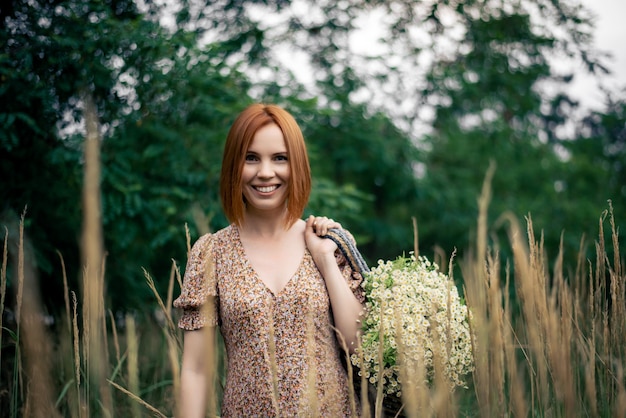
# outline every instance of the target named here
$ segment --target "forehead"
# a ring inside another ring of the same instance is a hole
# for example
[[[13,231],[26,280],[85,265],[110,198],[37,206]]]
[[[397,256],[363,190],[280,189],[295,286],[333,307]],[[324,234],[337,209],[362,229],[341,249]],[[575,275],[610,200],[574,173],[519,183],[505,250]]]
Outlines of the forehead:
[[[287,150],[284,136],[280,128],[276,124],[272,123],[264,126],[257,131],[253,137],[248,150],[256,152],[266,151],[279,152],[286,152]]]

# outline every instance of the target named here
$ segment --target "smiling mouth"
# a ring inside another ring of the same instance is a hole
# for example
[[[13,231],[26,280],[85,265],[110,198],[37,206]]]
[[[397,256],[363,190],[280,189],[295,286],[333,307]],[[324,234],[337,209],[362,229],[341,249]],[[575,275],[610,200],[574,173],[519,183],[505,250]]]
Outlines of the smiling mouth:
[[[278,185],[275,185],[271,186],[253,186],[255,190],[256,190],[262,193],[267,193],[271,192],[275,190],[279,187]]]

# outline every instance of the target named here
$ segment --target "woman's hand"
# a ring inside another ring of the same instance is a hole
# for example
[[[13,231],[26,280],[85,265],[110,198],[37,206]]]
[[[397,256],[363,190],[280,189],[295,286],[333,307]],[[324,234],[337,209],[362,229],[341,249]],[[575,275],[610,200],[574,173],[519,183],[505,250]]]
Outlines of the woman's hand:
[[[318,266],[325,257],[330,256],[334,257],[334,253],[337,248],[337,246],[331,239],[321,238],[328,233],[329,229],[336,228],[341,228],[341,224],[333,220],[326,217],[315,217],[311,215],[306,221],[305,234],[305,240],[307,247],[312,255]]]

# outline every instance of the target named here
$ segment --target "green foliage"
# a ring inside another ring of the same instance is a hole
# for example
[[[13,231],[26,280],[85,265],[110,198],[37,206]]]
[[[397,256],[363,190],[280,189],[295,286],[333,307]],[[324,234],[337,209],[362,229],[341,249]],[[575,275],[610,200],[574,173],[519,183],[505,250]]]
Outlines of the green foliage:
[[[189,225],[191,237],[226,226],[217,191],[223,141],[235,115],[252,101],[274,102],[289,108],[303,128],[311,156],[314,186],[307,212],[331,216],[351,230],[370,264],[408,252],[414,246],[410,218],[417,217],[422,254],[441,246],[446,253],[475,241],[476,201],[489,163],[497,163],[489,215],[495,244],[503,242],[496,219],[509,210],[518,218],[531,214],[536,231],[544,231],[544,249],[554,259],[562,229],[567,266],[572,266],[582,235],[597,237],[595,220],[612,200],[617,227],[625,225],[626,99],[623,92],[608,94],[604,108],[589,111],[582,120],[574,119],[580,106],[566,94],[574,75],[555,71],[552,58],[573,59],[593,74],[605,71],[600,52],[593,48],[589,15],[575,3],[563,0],[479,1],[350,0],[339,2],[300,1],[298,9],[289,0],[182,2],[175,15],[156,3],[125,0],[8,0],[0,9],[0,223],[10,226],[27,207],[26,232],[31,240],[47,309],[56,313],[63,303],[61,270],[57,250],[64,256],[71,289],[77,291],[81,270],[78,243],[81,225],[82,147],[83,138],[81,94],[87,92],[95,98],[102,127],[102,211],[107,254],[107,306],[113,311],[148,311],[155,304],[144,284],[142,266],[153,275],[163,295],[173,258],[181,265],[186,260],[185,224]],[[370,56],[350,49],[358,17],[380,12],[382,41]],[[285,51],[307,55],[313,84],[303,87],[276,57]],[[170,377],[162,364],[142,364],[142,380],[168,385]],[[169,392],[147,384],[142,394],[156,404]],[[151,356],[159,358],[164,344],[146,333]],[[60,386],[67,388],[74,373],[59,374]],[[9,270],[9,289],[14,277]]]
[[[26,228],[37,252],[37,268],[45,276],[51,273],[58,258],[55,249],[68,249],[68,253],[77,254],[76,236],[79,226],[79,181],[80,169],[78,165],[80,153],[71,142],[67,142],[55,135],[56,127],[66,109],[66,101],[59,98],[61,86],[57,86],[50,80],[57,75],[65,80],[66,74],[59,74],[54,61],[47,65],[47,38],[41,33],[47,30],[36,23],[41,10],[17,2],[13,7],[14,18],[3,15],[0,33],[0,43],[3,47],[0,53],[0,156],[0,176],[2,180],[0,188],[0,218],[3,225],[9,224],[26,210],[29,219],[38,225],[46,225],[45,228]],[[42,289],[52,297],[60,297],[59,288],[44,279]],[[68,262],[76,266],[78,259],[68,254]],[[2,11],[12,10],[3,6]]]
[[[562,211],[566,213],[564,221],[569,230],[579,230],[584,218],[598,213],[598,208],[607,208],[607,200],[611,200],[615,213],[617,225],[624,225],[624,208],[626,208],[626,150],[626,97],[617,98],[607,95],[606,109],[602,111],[590,111],[577,128],[577,136],[575,141],[565,141],[561,143],[568,156],[567,164],[563,165],[563,176],[564,182],[560,183],[562,199]],[[626,245],[621,236],[620,242],[622,246]]]
[[[169,273],[171,257],[183,264],[186,259],[185,235],[184,226],[188,224],[196,238],[200,230],[214,230],[225,225],[218,198],[219,174],[223,142],[233,118],[246,103],[247,81],[242,75],[221,65],[212,65],[208,57],[220,53],[218,45],[203,50],[191,49],[177,53],[179,58],[171,63],[166,74],[157,67],[146,76],[151,81],[136,89],[139,110],[131,114],[127,123],[119,127],[103,144],[103,210],[107,249],[113,257],[109,258],[111,277],[109,284],[114,306],[119,309],[130,306],[142,306],[150,297],[141,281],[143,267],[154,273],[162,286]],[[204,224],[196,225],[194,212],[200,212],[206,220]]]
[[[171,258],[185,262],[184,224],[189,224],[193,238],[204,231],[217,229],[226,225],[218,200],[217,187],[223,140],[235,115],[252,100],[248,93],[253,87],[237,67],[244,64],[238,51],[248,50],[247,65],[263,65],[262,34],[252,26],[221,42],[197,47],[201,30],[186,30],[204,21],[202,15],[183,13],[177,17],[177,27],[170,33],[156,23],[161,11],[153,4],[141,15],[131,1],[110,3],[63,1],[52,6],[44,2],[26,8],[17,3],[5,21],[12,31],[7,33],[8,54],[2,69],[11,80],[2,95],[18,97],[24,104],[17,107],[7,100],[0,121],[4,125],[2,145],[10,154],[5,174],[14,188],[4,188],[6,209],[18,213],[27,203],[33,224],[48,226],[32,231],[40,253],[39,264],[54,279],[41,278],[52,288],[51,308],[59,307],[62,298],[56,249],[65,257],[71,289],[78,290],[77,279],[80,274],[77,242],[80,227],[81,159],[81,91],[89,90],[96,100],[103,129],[102,156],[102,198],[107,266],[107,294],[113,310],[141,309],[150,297],[142,284],[142,266],[154,273],[162,291]],[[338,184],[329,177],[318,176],[309,211],[331,214],[340,220],[360,219],[362,202],[370,202],[368,194],[349,184]],[[268,101],[281,103],[301,115],[318,113],[316,101],[296,99],[303,92],[283,71],[283,81],[254,84],[255,93]],[[50,183],[38,181],[38,174],[45,174]],[[49,166],[63,174],[41,170]],[[28,89],[31,78],[39,83]],[[241,29],[247,22],[236,20]]]
[[[549,57],[563,52],[564,46],[554,34],[544,31],[537,35],[530,15],[519,11],[477,17],[465,16],[467,32],[456,53],[452,58],[435,62],[427,75],[428,86],[424,91],[426,101],[434,104],[433,132],[424,138],[429,150],[425,155],[426,174],[419,185],[425,191],[420,197],[423,209],[418,216],[422,241],[442,246],[448,252],[475,239],[472,231],[477,212],[476,197],[480,191],[485,173],[491,161],[496,162],[497,170],[493,182],[493,200],[488,213],[493,221],[508,211],[523,222],[523,217],[530,216],[537,231],[545,231],[547,248],[558,248],[560,233],[564,229],[564,248],[569,265],[574,265],[582,234],[595,236],[595,229],[580,230],[581,220],[601,213],[606,207],[606,199],[616,198],[613,192],[602,186],[602,168],[582,176],[573,174],[577,157],[563,154],[563,147],[571,151],[585,142],[559,136],[558,132],[573,121],[566,115],[578,105],[562,91],[572,79],[568,77],[562,77],[551,68]],[[569,194],[562,189],[571,182],[583,187],[575,194]],[[549,84],[559,94],[550,96],[541,87]],[[600,159],[608,157],[599,147],[595,149],[604,155]],[[596,199],[588,199],[592,196],[603,196]]]
[[[359,246],[370,259],[370,264],[375,263],[378,258],[387,258],[408,250],[412,247],[411,220],[417,195],[417,183],[413,169],[417,154],[407,135],[398,130],[387,116],[380,113],[368,115],[365,106],[343,103],[340,110],[320,109],[312,122],[306,124],[306,132],[311,150],[314,174],[323,178],[332,178],[339,184],[349,185],[369,197],[363,201],[360,212],[332,214],[335,219],[342,219],[341,215],[346,216],[345,226],[360,236]]]
[[[298,9],[286,1],[219,1],[200,4],[183,1],[176,15],[151,1],[138,8],[134,1],[11,1],[1,9],[0,104],[1,199],[6,220],[28,207],[28,219],[39,228],[27,228],[37,252],[37,263],[50,300],[61,301],[57,249],[65,258],[72,289],[80,273],[78,247],[82,161],[81,94],[87,91],[95,98],[102,127],[102,196],[109,297],[115,309],[142,308],[149,296],[141,285],[144,267],[153,274],[162,291],[172,257],[182,264],[186,253],[184,225],[189,224],[192,237],[227,224],[219,205],[217,185],[223,140],[234,116],[251,101],[275,102],[289,108],[301,124],[308,142],[315,182],[308,211],[335,217],[352,231],[370,265],[380,258],[392,258],[413,249],[411,217],[417,217],[421,250],[441,247],[448,253],[472,240],[477,207],[475,200],[490,161],[498,165],[490,214],[492,220],[509,210],[519,217],[531,214],[536,228],[546,230],[547,246],[554,249],[563,228],[566,252],[578,248],[581,221],[602,212],[611,198],[618,214],[623,213],[624,100],[618,96],[577,124],[573,117],[578,105],[564,91],[573,76],[553,71],[550,56],[573,57],[594,73],[606,70],[591,44],[591,27],[585,10],[559,0],[525,0],[507,8],[498,1],[426,2],[405,0],[326,2],[303,1]],[[355,53],[351,45],[359,17],[381,13],[382,41],[374,54]],[[314,86],[301,86],[276,57],[286,49],[308,55]],[[575,135],[566,138],[561,132],[576,125]],[[429,121],[421,118],[430,110],[434,116]],[[414,128],[427,124],[426,134]]]
[[[71,289],[78,290],[79,258],[77,243],[80,229],[81,159],[81,92],[89,90],[96,100],[103,129],[103,218],[108,259],[107,281],[113,308],[140,309],[149,297],[142,283],[142,265],[150,270],[169,272],[170,257],[185,259],[184,224],[193,223],[192,210],[199,206],[220,221],[215,184],[221,152],[221,143],[230,120],[246,104],[249,85],[233,65],[225,66],[226,57],[235,51],[216,46],[197,50],[197,34],[190,32],[168,32],[155,21],[161,12],[157,5],[150,5],[145,14],[139,13],[134,2],[62,1],[54,4],[47,2],[12,2],[2,22],[8,31],[2,31],[4,50],[1,56],[3,80],[1,95],[16,100],[2,100],[0,119],[3,128],[0,143],[8,164],[2,164],[2,198],[5,224],[11,213],[21,213],[28,205],[28,214],[33,223],[45,226],[31,230],[38,253],[37,261],[51,308],[60,308],[62,286],[56,249],[66,258]]]

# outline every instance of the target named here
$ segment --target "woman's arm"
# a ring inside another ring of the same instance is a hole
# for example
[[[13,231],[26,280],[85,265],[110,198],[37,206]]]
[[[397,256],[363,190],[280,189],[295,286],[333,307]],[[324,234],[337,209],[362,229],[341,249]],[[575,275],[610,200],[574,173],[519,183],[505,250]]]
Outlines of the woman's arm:
[[[337,246],[332,240],[321,238],[332,228],[341,228],[340,224],[330,219],[322,218],[315,218],[311,216],[307,221],[305,231],[305,240],[314,260],[324,279],[331,303],[334,321],[336,327],[345,341],[349,352],[353,353],[358,343],[358,332],[360,328],[360,318],[363,312],[364,308],[353,293],[340,270],[335,257]]]
[[[184,331],[184,344],[182,360],[180,396],[178,402],[178,418],[203,418],[206,416],[207,401],[207,395],[209,386],[214,380],[210,374],[210,366],[209,362],[213,357],[213,347],[215,347],[215,327],[211,326],[206,326],[198,330],[188,331]]]

